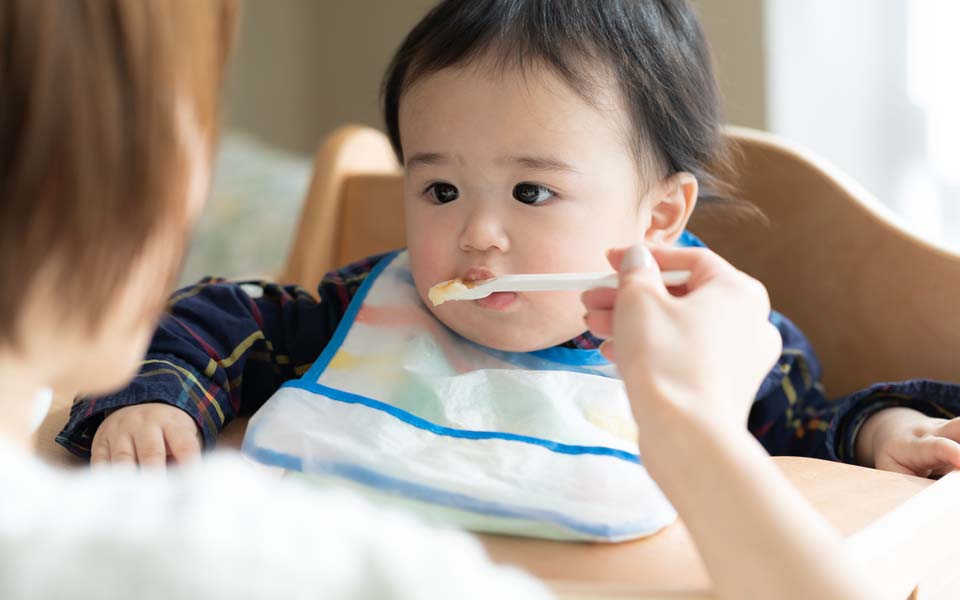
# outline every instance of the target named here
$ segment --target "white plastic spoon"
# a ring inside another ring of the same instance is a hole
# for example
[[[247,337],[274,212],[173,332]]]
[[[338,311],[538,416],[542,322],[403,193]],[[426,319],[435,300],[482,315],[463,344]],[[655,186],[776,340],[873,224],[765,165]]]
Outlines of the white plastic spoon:
[[[442,282],[429,289],[429,299],[436,306],[448,301],[477,300],[498,292],[521,292],[583,290],[599,288],[618,288],[618,275],[614,273],[561,273],[559,274],[522,274],[506,275],[475,283],[466,283],[458,279]],[[689,280],[690,271],[666,271],[661,274],[666,287],[674,287],[683,285]]]

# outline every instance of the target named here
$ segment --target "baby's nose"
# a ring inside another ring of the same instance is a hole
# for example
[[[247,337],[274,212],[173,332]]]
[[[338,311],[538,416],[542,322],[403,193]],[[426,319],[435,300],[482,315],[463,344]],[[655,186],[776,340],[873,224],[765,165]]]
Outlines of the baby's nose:
[[[475,210],[466,218],[460,237],[460,248],[465,251],[477,251],[484,252],[494,250],[504,252],[509,249],[509,238],[502,221],[493,210]]]

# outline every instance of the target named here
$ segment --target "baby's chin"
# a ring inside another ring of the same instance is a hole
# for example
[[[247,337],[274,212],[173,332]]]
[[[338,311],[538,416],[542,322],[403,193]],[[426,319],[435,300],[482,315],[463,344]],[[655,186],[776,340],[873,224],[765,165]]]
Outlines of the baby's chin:
[[[480,331],[475,334],[454,329],[458,333],[463,337],[477,344],[500,351],[518,353],[532,352],[545,349],[556,345],[563,342],[552,343],[549,341],[536,340],[528,337],[518,339],[515,335],[510,337],[491,335],[487,332]]]
[[[577,333],[569,336],[555,335],[548,337],[543,335],[543,329],[527,326],[522,321],[512,323],[507,320],[495,325],[491,323],[468,323],[444,314],[440,311],[431,310],[435,318],[462,337],[477,344],[500,351],[511,352],[532,352],[552,347],[565,342],[579,334]]]
[[[485,335],[481,336],[472,336],[459,332],[462,337],[488,348],[501,351],[515,353],[521,353],[532,352],[552,347],[560,343],[540,342],[531,342],[530,340],[500,339]]]

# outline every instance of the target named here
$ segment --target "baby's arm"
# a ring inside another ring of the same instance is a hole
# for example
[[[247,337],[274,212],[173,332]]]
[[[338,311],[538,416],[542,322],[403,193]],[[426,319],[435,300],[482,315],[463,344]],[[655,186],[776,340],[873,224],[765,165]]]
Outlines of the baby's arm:
[[[960,420],[955,418],[960,412],[960,385],[926,380],[911,380],[893,383],[880,383],[839,400],[838,416],[830,432],[829,446],[836,448],[839,459],[849,463],[922,476],[936,475],[960,467]]]
[[[785,317],[772,312],[770,320],[779,332],[783,348],[778,362],[765,378],[751,408],[747,427],[771,455],[800,456],[836,460],[836,455],[826,441],[837,411],[838,403],[828,400],[820,384],[821,368],[809,342],[800,329]]]
[[[960,467],[960,419],[933,418],[911,408],[903,407],[894,407],[882,410],[867,419],[858,435],[855,447],[857,462],[864,466],[923,477],[942,474]]]
[[[139,375],[127,389],[107,397],[79,399],[72,408],[70,421],[56,440],[83,458],[91,453],[95,459],[163,465],[169,455],[181,462],[197,454],[202,443],[212,447],[220,430],[236,416],[254,413],[284,382],[303,375],[333,335],[350,302],[372,269],[384,256],[370,257],[326,275],[318,288],[319,302],[302,289],[270,283],[234,283],[210,280],[174,294],[154,336]]]
[[[805,336],[787,319],[775,314],[772,319],[781,334],[784,350],[776,367],[768,374],[752,408],[748,427],[771,455],[793,455],[836,460],[924,477],[943,473],[960,467],[960,418],[960,385],[920,380],[877,385],[840,399],[828,400],[820,384],[820,367]]]
[[[199,455],[202,445],[202,433],[188,412],[177,407],[163,402],[154,402],[123,407],[108,414],[97,429],[91,447],[90,458],[92,463],[107,462],[137,464],[149,468],[164,468],[170,459],[182,463]]]
[[[141,461],[153,465],[164,464],[167,454],[183,461],[199,451],[198,431],[206,445],[213,445],[220,430],[236,416],[253,412],[285,381],[300,375],[321,351],[340,318],[326,313],[337,308],[331,304],[320,305],[303,290],[270,284],[245,284],[211,281],[181,291],[172,298],[167,314],[160,321],[138,376],[125,390],[104,397],[79,399],[71,411],[71,418],[57,441],[81,456],[91,455],[95,460]]]

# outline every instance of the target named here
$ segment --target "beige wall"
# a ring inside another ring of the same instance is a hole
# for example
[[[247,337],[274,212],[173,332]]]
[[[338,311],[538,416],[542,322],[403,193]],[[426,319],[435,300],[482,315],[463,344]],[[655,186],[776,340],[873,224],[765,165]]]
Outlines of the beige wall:
[[[331,129],[344,122],[361,122],[381,127],[378,105],[379,81],[391,55],[405,34],[436,0],[246,0],[240,38],[227,89],[227,126],[252,132],[268,142],[299,152],[311,152],[318,141]],[[718,75],[726,101],[726,112],[731,122],[757,127],[766,126],[763,48],[763,0],[696,0],[718,62]]]
[[[311,152],[322,136],[339,124],[350,121],[381,126],[378,105],[380,79],[394,51],[406,33],[433,4],[434,0],[245,0],[239,43],[228,82],[226,104],[228,126],[252,132],[269,142],[300,152]]]
[[[765,11],[766,0],[696,0],[697,6],[715,58],[716,70],[724,100],[727,120],[734,124],[763,129],[768,127],[766,60],[764,39],[766,26]]]

